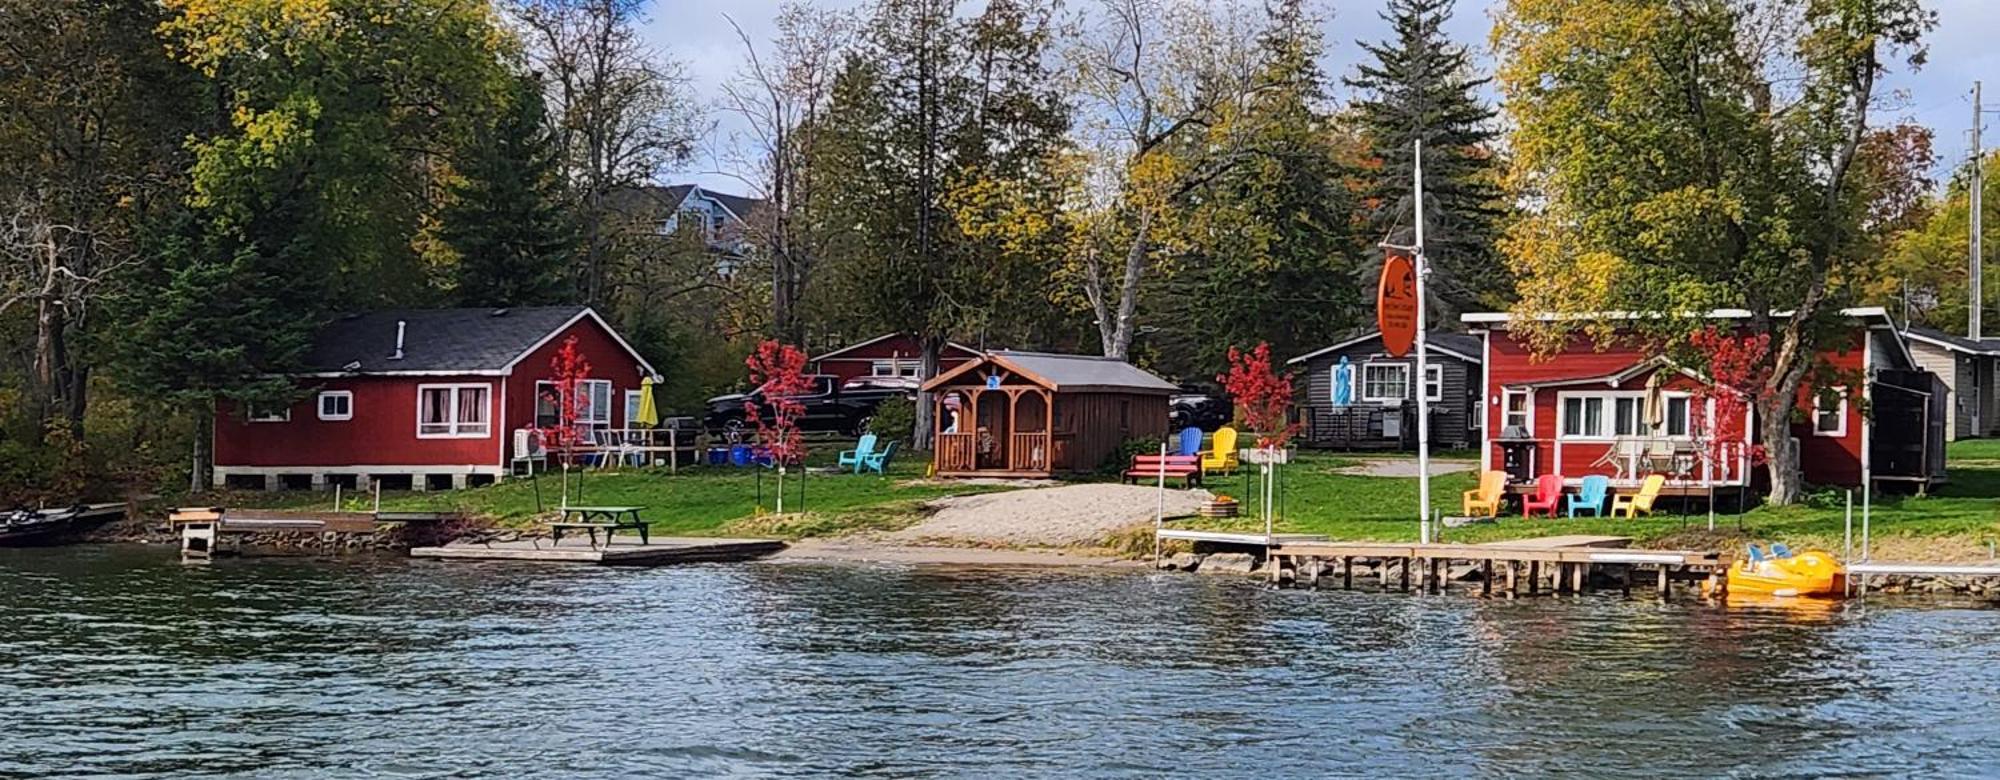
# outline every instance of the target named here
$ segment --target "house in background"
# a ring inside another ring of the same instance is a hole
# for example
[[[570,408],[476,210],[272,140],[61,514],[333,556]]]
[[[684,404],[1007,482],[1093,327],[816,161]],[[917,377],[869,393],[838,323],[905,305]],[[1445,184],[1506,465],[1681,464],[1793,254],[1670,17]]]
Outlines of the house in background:
[[[811,357],[810,362],[815,373],[837,376],[842,382],[863,377],[898,377],[914,379],[920,375],[922,351],[921,344],[914,335],[905,333],[889,333]],[[954,342],[947,342],[940,351],[938,373],[943,374],[964,363],[979,358],[979,351]]]
[[[297,382],[305,397],[281,408],[219,408],[214,432],[214,482],[219,486],[260,489],[344,487],[361,490],[380,480],[386,488],[439,489],[489,483],[502,477],[527,440],[524,429],[555,427],[560,422],[553,394],[551,359],[571,335],[591,368],[578,424],[594,431],[628,428],[637,408],[642,378],[654,374],[650,365],[594,311],[581,305],[503,309],[390,310],[342,317],[320,329]]]
[[[1995,382],[2000,379],[2000,338],[1973,339],[1926,327],[1912,325],[1905,329],[1904,334],[1917,363],[1940,378],[1950,391],[1951,398],[1945,409],[1947,423],[1945,428],[1947,439],[1988,437],[2000,432],[2000,393],[1995,392]]]
[[[1299,410],[1302,442],[1308,446],[1347,449],[1414,449],[1416,445],[1416,391],[1425,391],[1431,418],[1432,446],[1467,450],[1480,442],[1479,400],[1483,394],[1480,338],[1469,334],[1434,332],[1428,333],[1427,377],[1417,382],[1414,352],[1397,359],[1386,354],[1379,331],[1372,331],[1286,361],[1301,371]],[[1348,395],[1344,403],[1337,403],[1334,394],[1342,357],[1347,359]]]
[[[743,264],[750,246],[750,223],[764,200],[718,192],[692,184],[627,188],[611,194],[612,208],[650,225],[660,235],[672,235],[685,228],[700,231],[709,249],[717,258],[716,273],[723,278],[733,277]]]
[[[1648,474],[1666,475],[1668,493],[1700,494],[1714,487],[1749,486],[1762,477],[1750,458],[1758,429],[1750,412],[1741,423],[1725,423],[1726,442],[1706,439],[1694,403],[1705,377],[1630,343],[1599,345],[1580,332],[1555,357],[1538,357],[1509,330],[1514,317],[1505,313],[1471,313],[1462,318],[1483,340],[1481,359],[1485,371],[1483,468],[1504,470],[1517,485],[1553,473],[1573,482],[1587,475],[1608,475],[1616,487],[1634,487]],[[1826,406],[1812,389],[1801,390],[1793,432],[1807,484],[1857,487],[1865,480],[1927,485],[1944,479],[1944,416],[1946,391],[1936,377],[1919,367],[1898,330],[1881,307],[1844,310],[1853,325],[1843,340],[1824,346],[1820,357],[1838,370],[1867,373],[1864,386],[1835,388],[1843,397]],[[1749,317],[1742,310],[1719,310],[1707,316],[1721,323]]]

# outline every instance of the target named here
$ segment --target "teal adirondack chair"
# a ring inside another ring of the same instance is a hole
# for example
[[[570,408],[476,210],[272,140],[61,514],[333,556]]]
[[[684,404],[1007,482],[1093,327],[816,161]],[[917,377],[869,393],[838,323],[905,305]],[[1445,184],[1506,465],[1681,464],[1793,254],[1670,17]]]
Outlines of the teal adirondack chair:
[[[864,457],[861,464],[857,468],[857,474],[860,468],[864,467],[878,474],[883,474],[887,465],[897,450],[898,441],[892,440],[885,448],[880,451]]]
[[[1602,517],[1608,496],[1610,484],[1609,478],[1601,475],[1593,475],[1582,478],[1578,493],[1567,497],[1567,515],[1572,518],[1576,517],[1579,509],[1586,509],[1593,516]]]
[[[875,455],[874,448],[877,441],[877,435],[873,433],[866,433],[860,437],[856,449],[844,451],[838,454],[837,467],[844,468],[851,465],[854,469],[854,473],[859,474],[867,460]]]

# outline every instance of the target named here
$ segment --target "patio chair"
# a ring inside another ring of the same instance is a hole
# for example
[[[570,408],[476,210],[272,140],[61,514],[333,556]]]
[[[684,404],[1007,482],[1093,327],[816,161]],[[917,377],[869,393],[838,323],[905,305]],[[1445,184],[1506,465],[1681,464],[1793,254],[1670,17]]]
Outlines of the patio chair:
[[[1195,456],[1201,454],[1202,432],[1199,427],[1189,426],[1180,431],[1178,438],[1178,446],[1173,454],[1181,456]]]
[[[1481,474],[1480,483],[1477,489],[1463,492],[1462,507],[1464,515],[1471,517],[1489,517],[1497,515],[1504,495],[1507,479],[1506,473],[1498,470],[1489,470]]]
[[[1218,429],[1213,436],[1211,449],[1201,454],[1200,464],[1204,476],[1210,473],[1219,473],[1232,474],[1239,466],[1239,457],[1236,446],[1237,432],[1233,427],[1224,426]]]
[[[1577,493],[1568,497],[1567,510],[1568,517],[1576,517],[1579,510],[1587,510],[1593,517],[1600,517],[1604,515],[1606,501],[1609,493],[1610,479],[1602,475],[1591,475],[1583,478]]]
[[[874,455],[874,447],[878,439],[877,435],[873,433],[865,433],[859,438],[856,449],[839,452],[837,460],[837,467],[844,468],[852,465],[854,473],[860,473],[864,463],[870,456]]]
[[[1614,518],[1622,514],[1628,519],[1635,519],[1638,513],[1643,513],[1649,515],[1653,513],[1654,504],[1665,484],[1665,476],[1660,474],[1653,474],[1646,477],[1636,494],[1616,497],[1613,501],[1611,513]]]
[[[1524,498],[1522,504],[1523,518],[1527,518],[1538,512],[1545,512],[1551,519],[1555,517],[1562,498],[1564,481],[1562,476],[1555,474],[1548,474],[1540,477],[1537,481],[1535,494]]]
[[[879,474],[884,474],[886,467],[897,450],[898,441],[891,440],[887,446],[881,450],[864,457],[857,467],[857,474],[862,467]]]

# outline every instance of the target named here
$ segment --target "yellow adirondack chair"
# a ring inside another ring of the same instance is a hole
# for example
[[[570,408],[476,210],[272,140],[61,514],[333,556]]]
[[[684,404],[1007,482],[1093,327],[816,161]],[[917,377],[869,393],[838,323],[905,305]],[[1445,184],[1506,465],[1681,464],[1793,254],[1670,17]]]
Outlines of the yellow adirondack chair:
[[[1494,470],[1482,472],[1479,488],[1463,493],[1463,514],[1469,517],[1489,517],[1498,515],[1507,479],[1505,472]]]
[[[1215,431],[1210,450],[1202,453],[1200,463],[1204,476],[1211,473],[1232,474],[1239,466],[1238,450],[1236,446],[1237,432],[1232,427],[1224,426]]]
[[[1665,477],[1660,474],[1653,474],[1646,477],[1637,493],[1629,496],[1618,496],[1614,498],[1611,513],[1614,518],[1622,512],[1624,517],[1632,520],[1639,513],[1652,514],[1654,504],[1665,484]]]

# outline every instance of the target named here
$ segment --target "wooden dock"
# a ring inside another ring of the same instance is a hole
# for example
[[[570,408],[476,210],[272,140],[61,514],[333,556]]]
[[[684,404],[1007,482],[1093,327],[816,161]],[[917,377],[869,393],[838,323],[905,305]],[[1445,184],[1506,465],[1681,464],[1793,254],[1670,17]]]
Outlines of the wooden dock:
[[[636,538],[618,537],[605,544],[593,545],[586,538],[570,537],[557,544],[538,538],[488,543],[454,543],[441,546],[412,548],[409,555],[416,558],[460,560],[499,560],[602,565],[650,566],[700,562],[718,562],[751,560],[773,554],[785,548],[785,543],[777,540],[655,536],[645,545]]]
[[[1721,593],[1730,557],[1716,552],[1630,549],[1628,537],[1573,535],[1479,544],[1417,544],[1366,542],[1282,541],[1267,548],[1271,578],[1276,582],[1286,562],[1302,580],[1316,586],[1328,561],[1340,560],[1341,588],[1353,589],[1356,561],[1374,562],[1383,590],[1441,592],[1449,565],[1462,562],[1480,567],[1480,594],[1535,595],[1545,588],[1552,593],[1579,593],[1590,587],[1592,571],[1600,567],[1621,572],[1623,587],[1629,589],[1640,569],[1650,569],[1659,595],[1668,596],[1672,580],[1707,580],[1712,593]]]
[[[458,518],[458,513],[414,512],[322,512],[289,510],[227,509],[219,507],[183,507],[168,514],[168,527],[180,535],[183,558],[208,559],[221,550],[226,540],[256,533],[284,532],[314,534],[329,533],[368,533],[382,525],[434,523]]]

